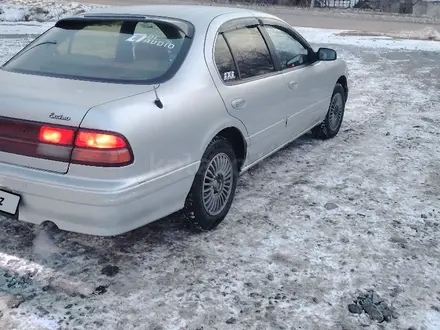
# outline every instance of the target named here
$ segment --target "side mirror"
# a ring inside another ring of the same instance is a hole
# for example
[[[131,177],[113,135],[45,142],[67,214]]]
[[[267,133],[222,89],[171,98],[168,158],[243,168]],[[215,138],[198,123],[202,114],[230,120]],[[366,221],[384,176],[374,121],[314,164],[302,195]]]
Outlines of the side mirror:
[[[337,59],[337,54],[335,50],[328,48],[319,48],[317,52],[317,57],[319,61],[333,61]]]

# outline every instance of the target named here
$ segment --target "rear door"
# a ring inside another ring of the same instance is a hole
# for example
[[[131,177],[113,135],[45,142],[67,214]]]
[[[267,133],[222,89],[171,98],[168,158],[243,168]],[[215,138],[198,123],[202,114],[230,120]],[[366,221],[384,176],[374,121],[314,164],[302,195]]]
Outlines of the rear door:
[[[280,22],[265,19],[264,21],[264,30],[274,47],[276,55],[280,65],[283,79],[289,93],[286,98],[286,106],[290,111],[287,122],[287,128],[292,137],[301,134],[317,122],[327,110],[329,97],[332,95],[328,93],[328,86],[332,86],[332,82],[326,81],[325,68],[325,63],[318,62],[314,61],[313,51],[310,45],[291,29]]]
[[[219,29],[214,48],[214,59],[217,70],[215,75],[221,79],[214,79],[229,114],[239,119],[245,126],[248,132],[250,141],[248,161],[252,162],[262,157],[283,143],[285,139],[286,114],[283,107],[285,95],[285,83],[283,78],[276,70],[268,47],[261,33],[258,20],[248,18],[231,21]]]

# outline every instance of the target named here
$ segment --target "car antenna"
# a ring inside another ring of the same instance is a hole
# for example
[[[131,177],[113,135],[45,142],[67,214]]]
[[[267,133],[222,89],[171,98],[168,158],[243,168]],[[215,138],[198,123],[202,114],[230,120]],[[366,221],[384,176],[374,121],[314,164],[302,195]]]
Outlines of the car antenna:
[[[155,100],[154,102],[157,107],[161,109],[163,108],[163,104],[159,98],[158,95],[157,91],[157,87],[155,86],[154,85],[154,90],[156,99]]]

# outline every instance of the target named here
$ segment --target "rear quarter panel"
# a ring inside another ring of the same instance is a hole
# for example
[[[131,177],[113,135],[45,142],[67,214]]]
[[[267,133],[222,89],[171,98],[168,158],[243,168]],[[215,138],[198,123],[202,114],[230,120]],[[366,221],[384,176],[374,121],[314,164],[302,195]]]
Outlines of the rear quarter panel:
[[[158,95],[164,106],[161,110],[154,104],[155,96],[154,92],[148,92],[93,108],[89,112],[80,126],[84,128],[92,128],[118,132],[124,135],[132,147],[135,159],[134,164],[120,169],[102,169],[72,165],[69,174],[75,174],[101,178],[130,177],[133,184],[153,179],[183,168],[188,167],[187,175],[195,175],[194,166],[188,166],[199,162],[208,144],[217,133],[226,127],[237,127],[245,137],[245,129],[243,125],[227,113],[222,100],[203,61],[203,40],[195,40],[189,53],[181,68],[174,78],[160,86],[157,91]]]

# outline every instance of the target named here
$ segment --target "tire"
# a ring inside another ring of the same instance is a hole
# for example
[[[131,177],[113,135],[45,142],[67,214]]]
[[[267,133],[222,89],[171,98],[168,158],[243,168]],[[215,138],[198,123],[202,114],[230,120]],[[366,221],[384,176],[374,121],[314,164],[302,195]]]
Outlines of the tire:
[[[233,148],[227,139],[218,136],[213,139],[208,146],[202,158],[201,164],[193,182],[191,189],[186,199],[183,211],[183,215],[185,219],[189,220],[196,229],[204,231],[213,229],[221,223],[229,212],[234,197],[238,179],[238,168],[236,156]],[[221,207],[214,202],[220,200]],[[206,200],[211,202],[204,202],[204,195]],[[218,182],[213,178],[218,177]],[[211,187],[205,189],[203,187]]]
[[[322,139],[329,139],[335,137],[338,133],[342,124],[345,110],[345,105],[346,101],[345,92],[343,86],[337,83],[334,88],[330,103],[329,109],[325,118],[323,122],[316,126],[312,129],[312,133],[314,137]]]

